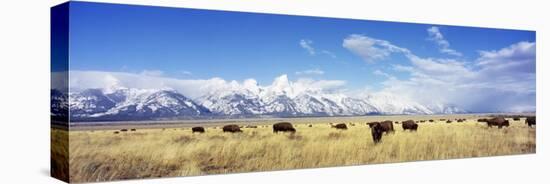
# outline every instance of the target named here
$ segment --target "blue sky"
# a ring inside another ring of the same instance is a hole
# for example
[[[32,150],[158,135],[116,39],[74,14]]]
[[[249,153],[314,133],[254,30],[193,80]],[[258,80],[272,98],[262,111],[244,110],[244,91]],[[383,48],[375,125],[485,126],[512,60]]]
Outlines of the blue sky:
[[[498,54],[507,56],[504,60],[517,58],[526,54],[518,51],[518,57],[507,55],[503,49],[519,50],[526,47],[527,57],[533,57],[520,66],[531,72],[522,77],[534,75],[534,55],[529,55],[529,48],[534,51],[535,33],[531,31],[526,31],[387,22],[295,16],[170,8],[119,5],[77,2],[72,2],[70,24],[70,69],[81,71],[98,71],[161,75],[168,78],[187,79],[207,79],[218,77],[227,80],[242,81],[249,78],[255,78],[261,86],[270,84],[274,78],[286,73],[291,80],[306,78],[317,80],[339,80],[346,81],[346,87],[352,90],[366,88],[377,91],[389,88],[392,81],[406,82],[411,80],[421,72],[435,79],[446,78],[436,73],[419,70],[430,64],[439,64],[443,67],[460,65],[459,69],[478,74],[490,69],[486,65],[479,64]],[[489,83],[478,76],[479,83]],[[527,44],[517,44],[522,42],[533,44],[532,48]],[[381,57],[372,57],[380,53]]]

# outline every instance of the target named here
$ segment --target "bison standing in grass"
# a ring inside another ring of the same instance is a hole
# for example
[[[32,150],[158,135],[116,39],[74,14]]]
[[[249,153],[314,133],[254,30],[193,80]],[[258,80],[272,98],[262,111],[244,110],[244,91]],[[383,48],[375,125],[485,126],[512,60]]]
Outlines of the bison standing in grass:
[[[536,117],[527,117],[525,121],[525,122],[530,128],[532,125],[536,125]]]
[[[273,131],[274,133],[283,132],[288,132],[295,133],[296,131],[296,130],[291,123],[287,122],[280,122],[273,125]]]
[[[402,121],[402,126],[403,130],[417,131],[418,128],[418,124],[416,123],[412,120]]]
[[[227,125],[223,126],[222,130],[224,131],[222,132],[229,132],[231,133],[242,132],[242,131],[238,125],[230,124],[232,125]]]
[[[394,129],[392,121],[386,120],[387,121],[379,122],[371,122],[367,123],[372,130],[374,127],[379,125],[380,129],[383,132],[381,133],[386,132],[386,134],[393,133],[394,133]]]
[[[485,118],[480,118],[482,119],[478,119],[477,122],[486,122],[489,120]]]
[[[503,127],[504,126],[508,127],[509,125],[509,121],[502,117],[497,117],[490,119],[486,121],[486,122],[488,126],[488,127],[497,126],[499,129]]]
[[[192,127],[192,133],[205,133],[205,129],[202,127]]]
[[[371,124],[369,124],[369,125],[371,129],[372,139],[373,137],[373,142],[376,144],[380,142],[381,141],[382,135],[384,131],[381,124],[377,122],[373,122],[371,127]]]
[[[348,129],[346,124],[342,123],[339,124],[333,125],[332,124],[332,128],[334,128],[342,130],[347,130]]]

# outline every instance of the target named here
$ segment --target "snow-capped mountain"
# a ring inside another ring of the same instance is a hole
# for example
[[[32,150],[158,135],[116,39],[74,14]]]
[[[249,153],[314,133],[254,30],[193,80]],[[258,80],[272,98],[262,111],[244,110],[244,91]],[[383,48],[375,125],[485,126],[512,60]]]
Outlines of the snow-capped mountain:
[[[211,113],[210,111],[202,106],[197,104],[192,100],[173,90],[159,90],[137,89],[127,89],[123,88],[115,90],[89,89],[77,92],[70,92],[69,97],[70,114],[72,118],[79,119],[148,119],[178,117],[192,117]]]
[[[214,116],[234,117],[267,115],[278,117],[301,116],[336,116],[382,114],[437,114],[464,113],[465,111],[455,106],[440,104],[424,105],[409,99],[389,93],[379,92],[360,97],[351,97],[337,91],[328,91],[315,87],[315,84],[303,83],[298,84],[288,81],[287,75],[277,77],[271,85],[265,86],[259,86],[255,80],[247,80],[241,85],[235,85],[211,91],[201,96],[191,99],[174,90],[166,89],[159,90],[126,88],[92,89],[73,91],[69,94],[69,104],[71,117],[75,119],[96,120],[94,119],[114,120],[156,119],[161,118],[206,118]]]
[[[68,102],[68,95],[59,90],[55,89],[51,89],[50,97],[51,103],[51,116],[59,118],[60,117],[68,117],[68,111],[69,107]]]

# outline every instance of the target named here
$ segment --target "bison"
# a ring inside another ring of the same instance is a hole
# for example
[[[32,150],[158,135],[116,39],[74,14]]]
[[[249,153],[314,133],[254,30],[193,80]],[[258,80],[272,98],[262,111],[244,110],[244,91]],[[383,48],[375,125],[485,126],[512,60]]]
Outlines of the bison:
[[[503,127],[504,126],[508,127],[509,125],[509,121],[502,117],[497,117],[490,119],[486,121],[486,122],[488,126],[488,127],[497,126],[499,129]]]
[[[520,121],[520,118],[518,117],[513,117],[513,120],[516,121]]]
[[[394,129],[392,121],[387,120],[385,121],[380,122],[380,124],[382,128],[383,132],[386,132],[386,134],[391,133],[389,132],[394,133]]]
[[[460,123],[464,121],[463,119],[458,119],[457,122]]]
[[[346,124],[342,123],[339,124],[333,125],[332,124],[332,128],[340,129],[343,130],[347,130],[348,129]]]
[[[242,131],[238,125],[232,124],[231,125],[227,125],[223,126],[222,130],[224,131],[222,132],[229,132],[231,133],[242,132]]]
[[[257,128],[257,126],[253,125],[248,125],[244,128]]]
[[[447,120],[446,123],[452,123],[454,121],[450,120]]]
[[[536,125],[536,117],[527,117],[525,121],[525,122],[530,128],[532,125]]]
[[[205,129],[202,127],[192,127],[192,133],[196,133],[194,132],[201,133],[205,133]]]
[[[129,130],[131,131],[136,131],[136,129],[134,128],[132,129]]]
[[[402,126],[403,130],[417,131],[418,128],[418,124],[416,123],[412,120],[402,121]]]
[[[371,127],[371,132],[373,140],[374,143],[376,144],[380,142],[382,137],[382,135],[384,131],[381,124],[377,122],[374,122]],[[369,126],[371,125],[370,123]]]
[[[432,119],[430,119],[429,122],[434,122],[434,120]]]
[[[291,123],[287,122],[280,122],[273,125],[273,131],[274,133],[283,132],[288,132],[295,133],[296,131],[296,130]]]
[[[123,132],[127,132],[129,130],[125,129],[121,129],[120,131]]]
[[[309,127],[313,127],[310,123],[308,126]]]
[[[485,118],[480,118],[482,119],[478,119],[477,122],[486,122],[489,120]]]

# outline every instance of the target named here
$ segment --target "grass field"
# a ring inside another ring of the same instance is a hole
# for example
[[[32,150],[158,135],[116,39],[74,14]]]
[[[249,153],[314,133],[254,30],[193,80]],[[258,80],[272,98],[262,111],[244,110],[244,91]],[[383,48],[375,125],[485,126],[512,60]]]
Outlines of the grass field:
[[[395,124],[396,131],[392,134],[384,135],[380,144],[374,144],[370,132],[370,128],[365,124],[366,120],[362,118],[346,119],[345,123],[355,123],[346,130],[336,130],[321,119],[303,119],[299,121],[292,121],[297,130],[296,134],[285,133],[273,134],[272,127],[263,122],[247,122],[251,124],[259,124],[259,128],[243,128],[243,133],[223,133],[219,125],[207,126],[204,134],[192,134],[190,127],[178,128],[148,128],[114,134],[114,130],[86,130],[70,131],[69,158],[69,170],[71,182],[104,181],[123,179],[175,176],[184,176],[227,173],[322,167],[424,160],[444,159],[534,153],[536,149],[536,128],[529,128],[524,123],[524,117],[519,121],[511,121],[511,126],[507,128],[489,128],[484,124],[475,122],[474,117],[469,117],[466,123],[445,123],[437,120],[433,123],[419,123],[418,132],[403,131],[400,124]],[[390,120],[405,119],[411,117],[385,117]],[[53,130],[55,134],[65,132],[60,130]],[[314,127],[307,127],[310,123]]]

